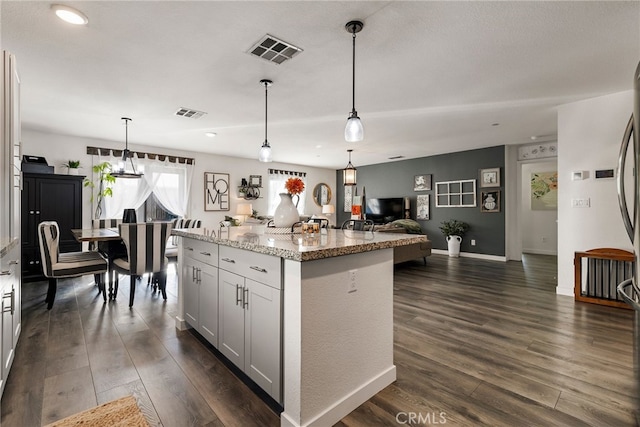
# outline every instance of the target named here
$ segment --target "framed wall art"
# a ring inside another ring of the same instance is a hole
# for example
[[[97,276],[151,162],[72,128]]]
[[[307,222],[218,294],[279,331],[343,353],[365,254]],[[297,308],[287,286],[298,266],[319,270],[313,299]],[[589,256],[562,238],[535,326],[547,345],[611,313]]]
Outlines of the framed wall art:
[[[557,210],[558,202],[558,175],[557,171],[551,171],[547,172],[536,172],[531,174],[531,210]]]
[[[480,169],[480,187],[500,187],[500,168],[490,168],[486,169]]]
[[[429,195],[417,195],[417,220],[430,220],[429,199]]]
[[[352,208],[353,192],[353,186],[344,186],[344,212],[351,212]]]
[[[229,174],[222,173],[204,172],[204,194],[205,198],[204,209],[206,211],[229,211]]]
[[[500,190],[496,190],[492,191],[481,191],[481,212],[495,213],[500,212]]]
[[[427,191],[432,189],[432,174],[424,174],[420,175],[414,175],[414,191]]]
[[[250,175],[249,178],[249,182],[248,184],[253,187],[262,187],[262,176],[260,175]]]

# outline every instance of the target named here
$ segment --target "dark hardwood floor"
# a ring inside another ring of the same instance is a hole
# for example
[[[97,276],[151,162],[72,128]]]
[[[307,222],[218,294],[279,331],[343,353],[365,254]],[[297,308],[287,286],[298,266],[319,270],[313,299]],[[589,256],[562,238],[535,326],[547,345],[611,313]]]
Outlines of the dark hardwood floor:
[[[396,266],[394,290],[395,352],[398,380],[340,421],[339,426],[382,426],[442,424],[460,426],[635,426],[636,388],[633,372],[633,311],[580,303],[555,294],[555,257],[527,255],[524,262],[498,262],[432,255],[425,266],[419,261]],[[133,311],[128,308],[128,279],[122,280],[118,301],[104,305],[89,277],[61,281],[54,308],[48,313],[43,302],[46,282],[23,284],[23,330],[2,402],[1,422],[5,426],[39,426],[125,395],[134,394],[152,426],[278,426],[280,418],[227,368],[191,332],[175,330],[176,275],[170,274],[166,304],[143,283],[138,286]]]

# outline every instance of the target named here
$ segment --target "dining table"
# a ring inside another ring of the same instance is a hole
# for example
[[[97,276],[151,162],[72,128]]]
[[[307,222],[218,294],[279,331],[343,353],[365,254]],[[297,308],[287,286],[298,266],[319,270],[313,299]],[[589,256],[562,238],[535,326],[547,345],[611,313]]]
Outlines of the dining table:
[[[112,267],[114,259],[127,256],[126,248],[117,228],[89,228],[87,229],[72,229],[71,231],[76,240],[82,243],[85,242],[94,243],[98,251],[108,260],[108,294],[109,300],[115,300],[117,293],[117,279],[115,280],[116,286],[114,291],[113,271],[115,271]]]

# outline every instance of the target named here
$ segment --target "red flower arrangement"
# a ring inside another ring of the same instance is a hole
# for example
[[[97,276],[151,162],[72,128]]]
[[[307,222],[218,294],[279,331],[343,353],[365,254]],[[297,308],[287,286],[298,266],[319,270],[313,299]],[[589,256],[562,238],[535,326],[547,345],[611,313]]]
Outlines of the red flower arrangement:
[[[296,195],[302,193],[305,187],[304,182],[299,178],[289,178],[285,183],[285,187],[288,193],[292,195]]]

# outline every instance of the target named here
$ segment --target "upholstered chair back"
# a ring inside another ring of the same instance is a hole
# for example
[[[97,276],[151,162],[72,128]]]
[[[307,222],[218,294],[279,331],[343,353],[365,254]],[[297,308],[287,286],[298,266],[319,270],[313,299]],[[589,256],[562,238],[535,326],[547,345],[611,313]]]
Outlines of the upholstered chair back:
[[[53,221],[46,221],[40,223],[38,227],[38,234],[43,272],[46,277],[53,277],[53,266],[58,263],[59,255],[59,228],[57,222]]]
[[[101,228],[117,228],[119,224],[123,223],[122,222],[122,219],[117,219],[114,218],[110,219],[96,219],[92,220],[92,228],[96,229]]]
[[[190,228],[201,228],[201,220],[196,219],[177,218],[173,220],[173,228],[177,229]],[[178,236],[172,236],[170,243],[171,246],[177,246],[178,242]]]
[[[168,222],[150,222],[148,223],[123,223],[119,224],[119,229],[120,235],[126,246],[128,258],[128,269],[131,275],[142,275],[146,273],[158,272],[164,270],[167,262],[165,256],[166,244],[172,229],[172,224]]]

